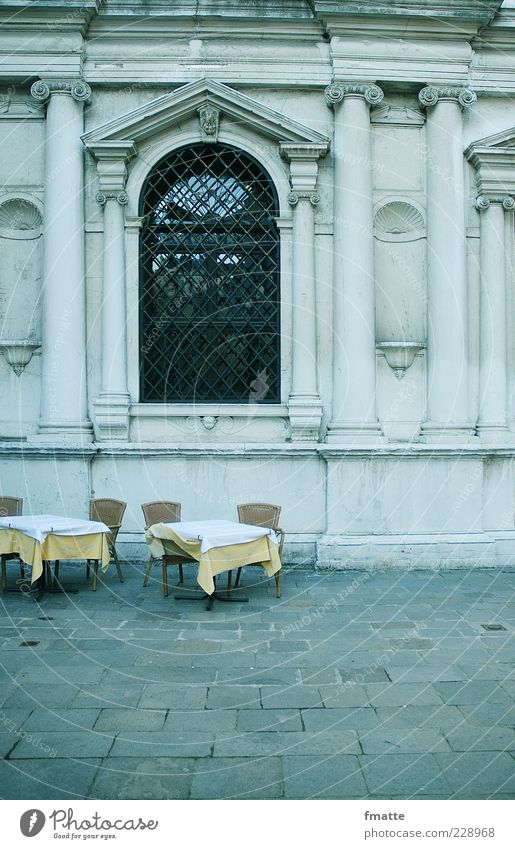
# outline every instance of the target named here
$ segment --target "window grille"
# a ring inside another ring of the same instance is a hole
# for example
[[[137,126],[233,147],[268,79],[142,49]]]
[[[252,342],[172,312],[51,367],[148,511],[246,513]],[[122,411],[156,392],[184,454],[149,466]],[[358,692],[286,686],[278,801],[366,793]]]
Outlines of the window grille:
[[[262,167],[247,154],[226,146],[212,144],[180,149],[167,156],[152,170],[142,191],[141,212],[143,219],[140,247],[140,397],[143,402],[259,402],[276,403],[280,401],[280,362],[279,239],[275,219],[278,213],[276,191]]]

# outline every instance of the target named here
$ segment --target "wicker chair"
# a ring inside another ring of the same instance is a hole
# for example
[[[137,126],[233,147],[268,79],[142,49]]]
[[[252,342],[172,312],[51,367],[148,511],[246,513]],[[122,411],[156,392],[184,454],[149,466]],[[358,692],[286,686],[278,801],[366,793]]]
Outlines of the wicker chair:
[[[106,535],[110,555],[114,560],[117,573],[119,580],[123,583],[124,579],[120,564],[119,557],[115,545],[118,533],[121,526],[126,507],[126,502],[114,499],[104,498],[98,499],[91,499],[89,507],[89,517],[91,521],[95,521],[102,522],[109,527],[110,533]],[[98,561],[95,561],[95,567],[93,581],[93,590],[96,590],[96,586],[98,569]],[[90,560],[88,560],[86,567],[86,577],[89,578],[90,574]]]
[[[276,505],[265,503],[248,503],[237,505],[238,516],[239,522],[247,524],[270,528],[274,530],[279,538],[279,556],[281,559],[284,543],[285,532],[278,526],[281,511],[281,507]],[[280,598],[280,571],[275,574],[276,588],[276,597]],[[239,586],[242,568],[243,567],[239,567],[236,574],[235,589]]]
[[[10,496],[0,496],[0,517],[11,516],[17,516],[22,515],[23,503],[23,499],[18,497]],[[7,568],[6,570],[7,561],[16,559],[19,563],[20,573],[22,580],[24,577],[24,570],[23,563],[18,554],[15,553],[1,554],[1,562],[2,584],[3,592],[7,591]]]
[[[181,504],[177,502],[161,501],[148,502],[141,505],[145,522],[145,529],[154,524],[165,522],[163,523],[179,522],[181,518]],[[179,584],[183,584],[183,564],[196,563],[195,559],[179,555],[169,555],[165,554],[162,558],[163,595],[167,597],[169,593],[168,588],[168,582],[167,567],[170,565],[178,565],[179,573]],[[151,553],[145,575],[143,585],[145,588],[148,584],[150,574],[154,560],[153,556]]]

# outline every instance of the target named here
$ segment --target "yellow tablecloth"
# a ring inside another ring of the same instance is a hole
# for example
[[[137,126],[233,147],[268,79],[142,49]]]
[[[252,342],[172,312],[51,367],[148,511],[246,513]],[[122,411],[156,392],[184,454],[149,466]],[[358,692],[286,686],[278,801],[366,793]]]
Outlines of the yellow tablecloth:
[[[267,535],[253,542],[234,544],[222,547],[211,548],[206,552],[201,552],[201,540],[186,540],[181,537],[165,524],[159,523],[149,527],[146,532],[146,541],[153,556],[159,558],[166,554],[180,555],[185,553],[199,562],[197,582],[204,591],[210,596],[215,590],[213,578],[222,572],[232,570],[242,566],[257,563],[261,564],[270,578],[281,569],[281,564],[277,546]]]
[[[107,569],[109,561],[109,552],[105,533],[97,533],[77,536],[49,534],[42,543],[13,528],[0,528],[0,554],[19,553],[21,560],[32,567],[31,583],[35,581],[43,574],[43,561],[68,560],[75,559],[88,560],[101,560],[103,572]]]

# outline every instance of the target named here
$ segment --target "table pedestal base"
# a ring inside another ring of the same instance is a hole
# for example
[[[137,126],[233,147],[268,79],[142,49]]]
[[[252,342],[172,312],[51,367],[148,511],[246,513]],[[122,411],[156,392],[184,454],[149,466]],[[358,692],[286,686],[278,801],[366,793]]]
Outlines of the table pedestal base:
[[[180,593],[174,594],[174,599],[178,600],[195,601],[209,599],[205,610],[211,610],[215,599],[219,601],[225,602],[242,603],[249,602],[249,598],[247,596],[237,595],[237,596],[230,593],[215,592],[210,595],[198,593],[188,595],[184,593]]]

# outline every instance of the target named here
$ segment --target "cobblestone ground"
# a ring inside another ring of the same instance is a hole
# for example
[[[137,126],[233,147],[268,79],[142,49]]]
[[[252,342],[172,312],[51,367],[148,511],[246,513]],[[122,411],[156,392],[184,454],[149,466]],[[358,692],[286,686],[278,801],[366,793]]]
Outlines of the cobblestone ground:
[[[126,583],[120,584],[112,570],[94,594],[81,566],[62,566],[60,577],[80,590],[75,596],[47,595],[41,603],[13,592],[1,594],[0,791],[3,798],[27,799],[120,798],[166,799],[185,798],[403,798],[515,798],[515,642],[515,570],[314,573],[284,570],[282,599],[276,601],[274,581],[263,580],[259,568],[246,569],[243,578],[249,604],[216,604],[210,612],[203,604],[162,598],[158,566],[148,588],[142,589],[142,565],[125,564]],[[16,564],[9,564],[10,582],[16,581]],[[187,570],[187,583],[193,587],[193,571]]]

